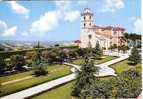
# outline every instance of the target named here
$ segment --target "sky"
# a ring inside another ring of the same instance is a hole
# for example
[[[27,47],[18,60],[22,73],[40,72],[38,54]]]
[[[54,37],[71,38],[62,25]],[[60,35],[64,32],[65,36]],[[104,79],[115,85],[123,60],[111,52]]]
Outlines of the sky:
[[[51,1],[53,0],[46,1],[42,0],[40,1],[10,1],[0,2],[0,40],[20,40],[29,41],[33,40],[48,41],[65,41],[76,40],[80,39],[80,15],[85,7],[89,7],[93,13],[94,15],[94,21],[96,25],[105,26],[110,25],[115,26],[119,26],[125,28],[125,32],[132,33],[136,33],[141,34],[141,21],[140,14],[141,10],[140,0],[61,0],[55,1],[57,0]]]

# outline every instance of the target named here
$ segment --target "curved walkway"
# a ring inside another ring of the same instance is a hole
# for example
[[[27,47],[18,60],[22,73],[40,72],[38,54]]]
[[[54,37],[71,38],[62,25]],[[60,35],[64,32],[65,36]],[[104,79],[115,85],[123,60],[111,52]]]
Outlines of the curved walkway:
[[[74,74],[71,74],[67,76],[59,78],[55,80],[50,81],[40,85],[34,86],[36,87],[29,88],[13,94],[11,94],[7,96],[0,98],[3,99],[21,99],[32,96],[33,95],[37,94],[39,93],[50,89],[61,84],[63,84],[70,81],[75,79],[76,77],[76,73],[72,73]],[[113,70],[109,67],[108,66],[120,61],[124,60],[124,59],[128,58],[128,55],[124,55],[126,56],[122,56],[119,58],[106,62],[102,64],[97,65],[95,66],[99,66],[101,69],[101,70],[98,76],[103,76],[114,75],[114,76],[116,75],[114,71],[115,70]],[[75,68],[79,69],[80,70],[79,66],[80,68],[80,66],[68,63],[64,63],[66,64],[70,64],[69,65],[74,67]]]
[[[94,74],[97,76],[108,76],[113,75],[111,76],[116,76],[114,69],[113,69],[110,67],[109,66],[116,63],[126,59],[130,56],[127,55],[122,55],[121,57],[107,62],[97,65],[94,65],[98,67],[99,67],[99,71],[98,74]],[[80,71],[81,71],[80,68],[81,66],[69,63],[63,63],[66,65],[72,66],[73,67]]]

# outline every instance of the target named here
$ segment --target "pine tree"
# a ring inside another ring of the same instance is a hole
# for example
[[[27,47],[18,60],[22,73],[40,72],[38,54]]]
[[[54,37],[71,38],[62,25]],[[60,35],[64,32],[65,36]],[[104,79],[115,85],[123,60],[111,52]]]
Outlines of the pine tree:
[[[33,63],[32,63],[34,67],[35,68],[34,73],[36,76],[45,75],[47,74],[46,68],[47,69],[45,65],[45,61],[41,54],[41,51],[39,49],[39,45],[40,47],[39,42],[38,43],[37,50],[34,57],[33,58]]]
[[[98,70],[97,69],[94,65],[94,61],[91,56],[91,52],[89,55],[85,57],[85,63],[81,68],[81,72],[79,72],[79,74],[77,76],[77,80],[75,84],[74,89],[72,92],[72,95],[77,97],[81,97],[85,99],[88,97],[89,97],[90,93],[91,86],[92,87],[93,87],[95,83],[96,80],[95,73],[97,73]]]
[[[133,64],[136,64],[140,62],[141,61],[141,57],[137,48],[135,47],[134,47],[131,52],[131,55],[130,55],[128,60]]]
[[[102,50],[101,50],[98,40],[96,43],[95,49],[93,51],[94,55],[95,53],[95,58],[98,59],[100,58],[102,54]]]

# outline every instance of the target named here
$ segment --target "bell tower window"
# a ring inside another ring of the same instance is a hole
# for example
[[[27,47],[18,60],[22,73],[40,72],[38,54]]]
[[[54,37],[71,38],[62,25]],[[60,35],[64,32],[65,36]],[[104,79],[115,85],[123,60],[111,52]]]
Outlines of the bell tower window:
[[[84,15],[84,21],[86,19]]]
[[[92,35],[88,35],[88,38],[91,39],[92,37]]]
[[[84,28],[86,26],[85,22],[84,24]]]
[[[91,19],[91,16],[88,18]]]
[[[91,23],[89,23],[89,26],[91,26]]]

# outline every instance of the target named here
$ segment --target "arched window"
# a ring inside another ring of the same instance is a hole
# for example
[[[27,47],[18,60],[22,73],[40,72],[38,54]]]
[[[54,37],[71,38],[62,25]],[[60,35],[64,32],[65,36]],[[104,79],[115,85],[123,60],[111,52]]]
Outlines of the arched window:
[[[91,19],[91,16],[89,16],[89,19]]]
[[[92,35],[89,34],[88,37],[90,40],[92,37]]]
[[[84,17],[84,21],[86,19],[85,15]]]
[[[85,22],[84,24],[84,28],[86,26]]]
[[[89,26],[91,26],[91,23],[89,23]]]

